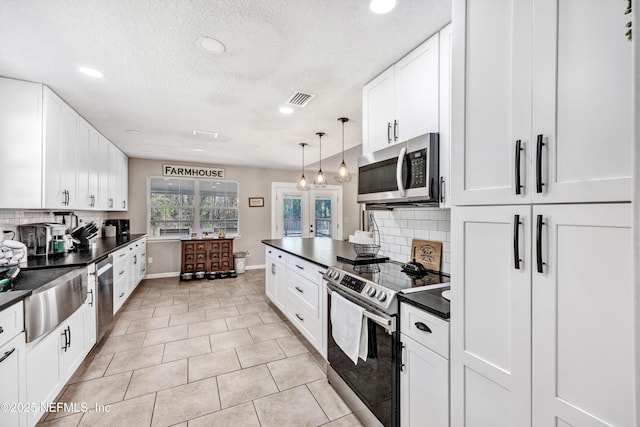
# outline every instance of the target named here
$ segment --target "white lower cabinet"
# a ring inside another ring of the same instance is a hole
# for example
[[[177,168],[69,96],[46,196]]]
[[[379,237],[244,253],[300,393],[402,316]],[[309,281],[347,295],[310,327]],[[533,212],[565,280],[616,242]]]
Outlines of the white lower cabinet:
[[[96,291],[96,277],[95,264],[88,265],[88,283],[87,298],[85,302],[84,333],[85,345],[87,351],[90,351],[96,343],[97,323],[97,315],[96,300],[97,296]]]
[[[113,306],[114,314],[118,311],[143,278],[146,272],[146,238],[142,238],[118,250],[113,253],[113,263],[114,267],[113,278],[114,283],[113,290]]]
[[[324,268],[314,263],[266,245],[265,254],[266,267],[265,274],[265,293],[272,303],[278,307],[305,337],[318,351],[325,359],[327,343],[326,329],[326,288],[322,279],[322,272]]]
[[[84,323],[86,306],[82,305],[79,309],[56,328],[40,339],[28,345],[26,354],[27,380],[26,402],[38,405],[38,411],[28,412],[28,425],[34,425],[44,413],[39,405],[51,403],[78,367],[86,355],[88,350],[85,346],[84,333]]]
[[[0,329],[2,333],[0,340],[0,379],[2,379],[2,387],[0,387],[0,403],[12,405],[26,402],[26,377],[25,336],[23,324],[23,303],[19,302],[0,312]],[[0,415],[0,426],[26,426],[26,411],[11,411],[1,410]]]
[[[451,346],[451,425],[457,426],[636,426],[638,421],[634,413],[637,400],[634,388],[633,329],[634,309],[633,305],[631,204],[593,204],[589,205],[558,205],[459,207],[452,210],[452,293]]]
[[[400,310],[401,314],[400,326],[402,347],[402,367],[400,373],[400,413],[401,427],[447,427],[449,423],[449,362],[447,358],[449,348],[449,331],[448,322],[402,302]]]

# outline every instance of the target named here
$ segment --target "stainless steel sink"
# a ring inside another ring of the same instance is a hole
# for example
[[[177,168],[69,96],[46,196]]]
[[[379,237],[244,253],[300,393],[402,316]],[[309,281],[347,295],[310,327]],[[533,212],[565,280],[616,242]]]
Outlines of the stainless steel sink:
[[[87,267],[65,267],[49,269],[21,271],[13,290],[21,290],[32,289],[33,293],[24,300],[26,339],[27,343],[33,341],[52,330],[71,315],[85,302],[87,295]]]

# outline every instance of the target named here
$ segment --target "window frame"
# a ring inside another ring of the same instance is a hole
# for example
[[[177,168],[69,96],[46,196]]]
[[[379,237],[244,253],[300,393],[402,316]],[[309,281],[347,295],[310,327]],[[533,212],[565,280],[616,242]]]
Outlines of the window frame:
[[[178,240],[192,236],[188,233],[184,234],[162,235],[154,235],[151,224],[151,210],[156,207],[151,205],[151,183],[153,179],[180,180],[193,181],[193,204],[188,206],[189,209],[193,208],[193,223],[191,229],[191,233],[196,233],[200,238],[203,234],[201,224],[201,196],[200,191],[202,182],[222,182],[235,184],[236,188],[236,202],[235,206],[224,208],[238,211],[236,220],[237,226],[237,232],[226,232],[226,237],[239,237],[241,228],[240,211],[240,185],[238,181],[233,180],[178,177],[154,176],[147,176],[147,189],[146,194],[147,204],[146,208],[147,216],[147,234],[149,238],[160,240]],[[186,208],[182,205],[170,206],[166,206],[163,208],[180,209]],[[215,206],[204,206],[205,209],[215,208]]]

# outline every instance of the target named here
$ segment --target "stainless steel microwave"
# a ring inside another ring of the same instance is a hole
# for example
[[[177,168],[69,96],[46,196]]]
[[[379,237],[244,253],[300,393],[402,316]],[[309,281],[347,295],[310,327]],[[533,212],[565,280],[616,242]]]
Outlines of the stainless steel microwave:
[[[439,201],[439,133],[430,133],[410,140],[405,143],[394,145],[358,158],[358,203],[365,203],[369,205],[437,205]]]

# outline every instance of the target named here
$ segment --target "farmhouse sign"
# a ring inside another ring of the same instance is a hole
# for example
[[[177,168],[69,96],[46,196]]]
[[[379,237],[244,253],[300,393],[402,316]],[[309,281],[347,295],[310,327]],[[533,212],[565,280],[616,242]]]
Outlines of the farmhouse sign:
[[[167,165],[163,165],[163,176],[188,177],[217,178],[224,179],[224,169],[218,168],[194,167],[185,166]]]

